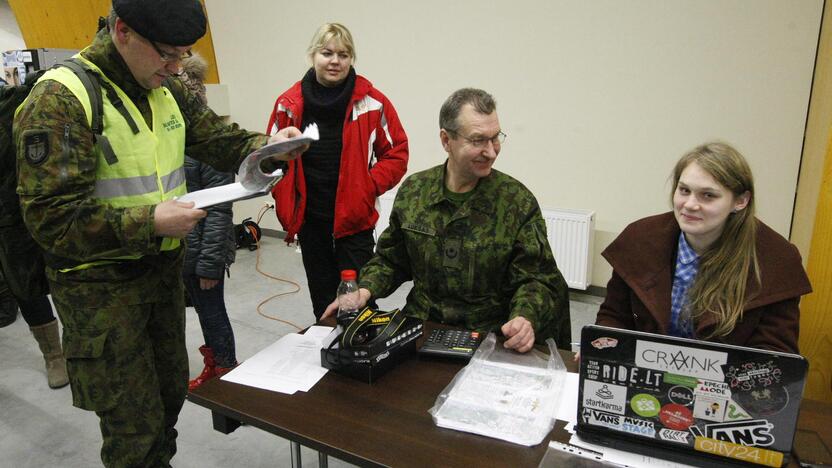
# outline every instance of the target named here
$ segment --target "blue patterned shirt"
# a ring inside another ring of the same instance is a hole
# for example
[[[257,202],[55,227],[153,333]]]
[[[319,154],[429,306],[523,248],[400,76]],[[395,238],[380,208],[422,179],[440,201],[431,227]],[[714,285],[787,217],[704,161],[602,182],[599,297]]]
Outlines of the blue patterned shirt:
[[[672,286],[671,303],[671,318],[668,333],[673,336],[693,338],[693,325],[687,305],[688,301],[687,294],[690,287],[693,283],[698,272],[699,258],[695,252],[686,241],[684,233],[680,233],[678,242],[676,262]]]

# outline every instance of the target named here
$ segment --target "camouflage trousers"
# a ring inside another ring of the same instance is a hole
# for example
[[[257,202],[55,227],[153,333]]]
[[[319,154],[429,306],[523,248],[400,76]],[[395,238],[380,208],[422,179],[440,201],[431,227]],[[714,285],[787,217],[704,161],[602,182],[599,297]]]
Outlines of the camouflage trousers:
[[[185,341],[184,296],[180,277],[181,265],[167,265],[167,272],[154,269],[126,282],[90,282],[90,270],[83,272],[84,282],[67,280],[71,275],[48,270],[55,305],[64,327],[63,343],[74,406],[95,412],[99,417],[103,441],[101,457],[106,467],[167,467],[176,451],[176,423],[187,393],[188,363]],[[147,283],[157,283],[153,294],[148,294]],[[158,281],[161,276],[169,281]]]

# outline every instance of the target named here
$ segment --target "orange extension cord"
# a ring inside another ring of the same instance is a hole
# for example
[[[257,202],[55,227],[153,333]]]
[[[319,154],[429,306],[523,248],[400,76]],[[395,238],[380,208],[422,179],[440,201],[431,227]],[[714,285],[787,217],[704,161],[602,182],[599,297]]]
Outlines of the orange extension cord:
[[[258,314],[265,318],[283,323],[293,327],[299,331],[303,330],[303,328],[287,320],[268,315],[262,311],[262,307],[269,302],[279,297],[296,293],[300,291],[300,285],[296,282],[269,274],[261,269],[261,255],[260,236],[255,232],[251,232],[255,240],[257,246],[256,263],[256,270],[261,274],[266,277],[276,281],[294,286],[293,290],[279,293],[265,299],[258,304],[256,309]],[[273,206],[267,203],[259,212],[256,221],[259,227],[261,219]]]

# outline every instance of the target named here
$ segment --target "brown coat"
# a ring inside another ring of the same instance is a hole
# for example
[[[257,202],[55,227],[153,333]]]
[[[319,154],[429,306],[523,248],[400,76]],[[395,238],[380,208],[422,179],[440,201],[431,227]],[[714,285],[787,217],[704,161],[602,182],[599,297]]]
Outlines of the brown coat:
[[[671,294],[678,238],[680,230],[672,212],[641,219],[631,224],[601,253],[613,268],[613,274],[607,286],[607,293],[596,320],[596,324],[654,333],[666,334],[669,327],[671,307]],[[761,292],[751,298],[741,319],[730,334],[717,340],[731,344],[794,353],[798,353],[799,313],[799,298],[812,291],[796,248],[769,227],[758,221],[757,252],[762,284]],[[694,336],[708,336],[714,328],[716,317],[708,313],[696,322]]]

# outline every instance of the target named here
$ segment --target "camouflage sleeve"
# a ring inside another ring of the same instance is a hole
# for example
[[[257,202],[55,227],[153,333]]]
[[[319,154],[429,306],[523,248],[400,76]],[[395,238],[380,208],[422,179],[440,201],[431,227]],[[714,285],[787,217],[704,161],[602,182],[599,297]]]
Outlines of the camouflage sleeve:
[[[359,277],[359,287],[368,289],[372,294],[372,298],[381,298],[389,296],[403,283],[412,279],[409,257],[401,228],[401,219],[398,213],[402,202],[402,194],[406,189],[404,185],[397,195],[390,217],[389,225],[379,237],[375,254],[371,260],[367,262],[361,270]]]
[[[25,223],[37,242],[50,253],[79,261],[88,261],[119,256],[158,253],[159,245],[153,229],[152,206],[125,208],[114,208],[95,202],[92,196],[95,184],[97,153],[93,147],[93,137],[82,105],[68,89],[54,81],[48,80],[37,84],[15,119],[14,134],[19,175],[17,188]]]
[[[520,228],[514,246],[511,263],[508,268],[508,279],[515,292],[510,303],[510,319],[520,316],[527,318],[534,326],[536,341],[542,342],[551,337],[560,348],[569,349],[571,341],[568,290],[565,280],[558,269],[546,236],[546,227],[537,202],[532,200],[533,207]]]
[[[228,123],[200,100],[197,96],[180,81],[176,79],[171,81],[172,92],[178,103],[181,111],[187,122],[186,143],[186,154],[217,169],[222,172],[229,172],[236,171],[244,158],[253,151],[265,145],[270,137],[265,134],[243,130],[235,123]]]

